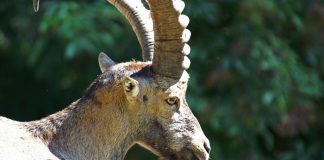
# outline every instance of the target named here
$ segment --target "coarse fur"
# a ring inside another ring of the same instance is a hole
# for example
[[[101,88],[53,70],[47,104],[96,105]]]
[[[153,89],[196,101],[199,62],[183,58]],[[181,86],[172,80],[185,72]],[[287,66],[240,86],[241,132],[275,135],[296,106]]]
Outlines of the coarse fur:
[[[203,133],[199,124],[187,105],[185,98],[186,89],[189,76],[185,71],[180,80],[173,80],[153,74],[152,75],[151,62],[130,62],[126,63],[114,64],[105,68],[101,68],[103,72],[90,86],[82,97],[63,110],[37,121],[25,122],[17,122],[0,116],[0,159],[33,159],[37,160],[54,159],[76,160],[89,159],[99,159],[122,160],[129,149],[136,143],[146,148],[151,151],[162,159],[207,160],[210,148],[208,140]],[[168,104],[170,97],[176,97],[176,103],[172,105]]]
[[[46,160],[51,159],[78,160],[102,159],[115,160],[123,160],[128,150],[136,143],[149,150],[163,160],[205,160],[209,159],[210,145],[197,120],[189,108],[185,97],[189,76],[185,70],[190,66],[190,60],[186,57],[191,50],[187,43],[190,38],[190,31],[186,28],[189,22],[189,18],[181,13],[186,5],[180,0],[107,0],[113,5],[129,20],[135,32],[142,47],[143,60],[148,62],[130,62],[117,64],[105,54],[101,53],[98,60],[102,73],[90,86],[82,97],[63,110],[40,120],[28,122],[18,122],[0,116],[0,159]],[[34,0],[34,6],[37,11],[39,0]]]

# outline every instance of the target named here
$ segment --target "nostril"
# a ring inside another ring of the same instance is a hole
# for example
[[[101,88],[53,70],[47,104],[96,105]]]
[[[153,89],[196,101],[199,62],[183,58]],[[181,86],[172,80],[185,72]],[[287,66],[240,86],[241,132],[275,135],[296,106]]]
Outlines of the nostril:
[[[204,146],[204,147],[208,154],[210,153],[211,148],[205,141]]]

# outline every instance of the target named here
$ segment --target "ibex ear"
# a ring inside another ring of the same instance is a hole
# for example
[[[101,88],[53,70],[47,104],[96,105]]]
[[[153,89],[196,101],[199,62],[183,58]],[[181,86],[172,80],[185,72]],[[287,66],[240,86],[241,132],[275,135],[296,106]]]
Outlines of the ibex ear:
[[[102,51],[99,55],[98,60],[100,68],[102,73],[108,70],[111,66],[115,65],[115,62],[110,58],[103,52]]]
[[[131,101],[135,100],[137,97],[139,93],[139,82],[132,78],[128,76],[127,76],[124,81],[123,84],[124,91],[128,100]]]

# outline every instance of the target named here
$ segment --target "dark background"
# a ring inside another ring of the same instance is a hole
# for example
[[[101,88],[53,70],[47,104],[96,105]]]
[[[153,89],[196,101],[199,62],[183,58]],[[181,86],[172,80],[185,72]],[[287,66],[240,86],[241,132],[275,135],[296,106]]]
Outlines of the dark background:
[[[324,0],[187,0],[185,12],[191,19],[189,28],[193,34],[190,43],[192,50],[189,56],[192,62],[189,72],[191,76],[187,98],[190,106],[200,122],[212,145],[211,160],[324,160],[324,7]],[[33,13],[32,0],[0,0],[0,115],[23,121],[38,119],[60,110],[83,95],[86,88],[100,73],[96,58],[100,51],[104,51],[117,62],[129,61],[133,58],[141,61],[140,49],[136,38],[125,18],[105,0],[42,0],[39,13]],[[133,148],[126,159],[157,159],[152,155],[143,149]]]

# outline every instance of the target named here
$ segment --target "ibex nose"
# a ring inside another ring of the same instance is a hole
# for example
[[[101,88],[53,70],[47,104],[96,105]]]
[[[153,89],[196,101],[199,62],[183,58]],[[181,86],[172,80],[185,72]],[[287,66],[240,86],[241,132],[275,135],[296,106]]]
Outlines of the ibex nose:
[[[210,154],[210,146],[208,142],[205,142],[204,145],[204,147],[208,154]]]
[[[206,142],[205,140],[204,144],[204,148],[209,155],[210,153],[211,148],[209,142]]]
[[[193,154],[194,156],[195,154],[195,158],[192,159],[203,160],[208,160],[209,158],[209,156],[211,149],[209,141],[206,137],[203,138],[199,140],[195,141],[194,141],[191,147],[189,147],[191,150]]]

